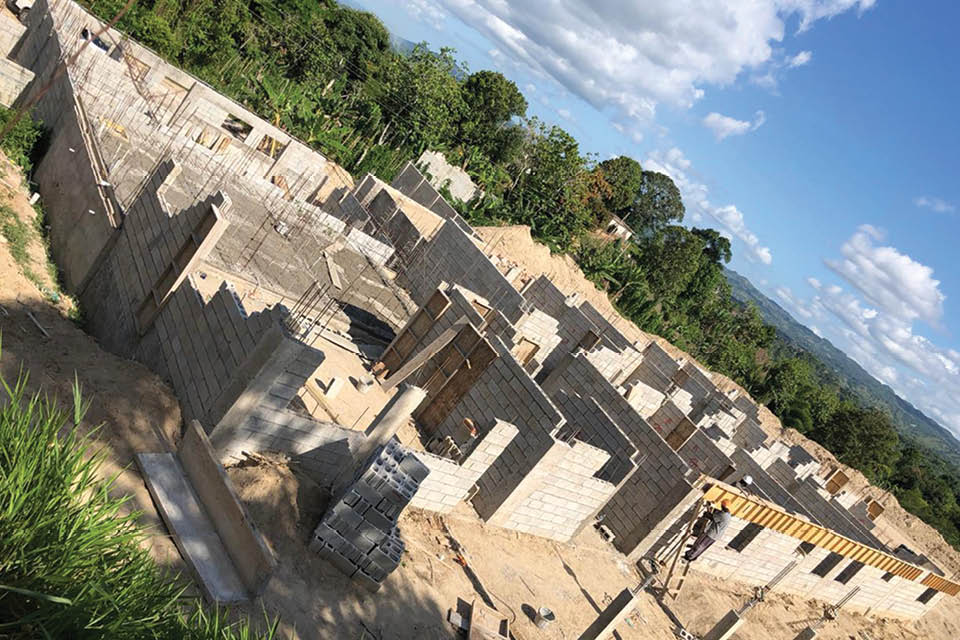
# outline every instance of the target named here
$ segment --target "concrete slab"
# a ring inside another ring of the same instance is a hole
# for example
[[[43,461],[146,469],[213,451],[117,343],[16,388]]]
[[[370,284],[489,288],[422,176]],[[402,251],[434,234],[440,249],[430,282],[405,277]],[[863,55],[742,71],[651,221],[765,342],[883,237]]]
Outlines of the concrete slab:
[[[234,603],[247,601],[248,594],[228,554],[176,457],[169,453],[137,453],[136,460],[148,489],[173,539],[185,561],[191,569],[204,595],[209,601],[221,603]]]

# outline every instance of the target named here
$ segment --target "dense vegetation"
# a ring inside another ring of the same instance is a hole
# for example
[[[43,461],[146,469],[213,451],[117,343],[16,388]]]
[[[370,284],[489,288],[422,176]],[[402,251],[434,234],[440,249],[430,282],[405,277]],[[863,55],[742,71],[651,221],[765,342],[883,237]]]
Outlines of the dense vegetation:
[[[422,44],[405,53],[393,50],[388,32],[373,14],[351,10],[331,0],[140,0],[118,25],[174,62],[310,144],[357,175],[370,171],[389,181],[406,160],[428,149],[440,150],[469,173],[485,192],[481,200],[462,204],[461,211],[474,223],[504,222],[529,224],[535,237],[556,251],[572,253],[590,279],[608,292],[618,309],[645,330],[660,334],[713,368],[735,379],[789,424],[830,447],[841,460],[863,471],[876,483],[892,487],[907,508],[938,527],[953,544],[960,545],[960,474],[916,439],[900,439],[887,414],[873,409],[830,377],[814,358],[779,339],[754,306],[735,303],[723,269],[731,257],[730,241],[715,230],[682,227],[684,207],[679,191],[669,177],[643,168],[635,159],[620,157],[600,162],[582,152],[576,139],[563,129],[526,116],[527,102],[514,83],[495,71],[470,72],[447,48],[435,53]],[[632,240],[612,242],[593,231],[613,215],[623,218],[634,231]],[[94,11],[109,19],[122,7],[124,0],[89,0]]]
[[[231,623],[223,611],[207,611],[194,598],[181,602],[182,589],[161,572],[150,557],[143,535],[135,525],[136,514],[120,515],[126,499],[115,498],[97,475],[102,457],[89,451],[91,442],[77,433],[86,409],[79,388],[75,387],[73,412],[64,412],[44,395],[26,396],[26,375],[22,375],[12,385],[0,377],[0,483],[0,636],[14,640],[40,638],[105,639],[236,640],[273,637],[277,623],[271,624],[263,636],[245,622]]]

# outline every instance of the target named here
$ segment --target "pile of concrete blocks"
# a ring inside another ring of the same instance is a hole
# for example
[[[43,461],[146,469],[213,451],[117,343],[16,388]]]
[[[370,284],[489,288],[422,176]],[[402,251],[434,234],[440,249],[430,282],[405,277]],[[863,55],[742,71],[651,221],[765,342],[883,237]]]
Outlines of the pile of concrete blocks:
[[[421,483],[429,475],[429,469],[411,452],[394,438],[375,451],[353,480],[332,503],[314,533],[310,548],[360,585],[373,592],[378,590],[382,582],[400,563],[405,548],[396,525],[399,515],[414,497]]]

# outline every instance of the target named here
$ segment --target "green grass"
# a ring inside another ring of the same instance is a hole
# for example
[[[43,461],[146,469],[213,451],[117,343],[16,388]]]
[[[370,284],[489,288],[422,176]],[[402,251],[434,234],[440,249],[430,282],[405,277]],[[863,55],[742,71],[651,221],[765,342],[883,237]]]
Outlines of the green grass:
[[[36,231],[19,218],[8,205],[0,205],[0,233],[6,240],[8,249],[11,255],[26,277],[39,287],[44,284],[33,268],[33,264],[29,252],[29,246],[36,235]]]
[[[0,638],[15,640],[35,638],[105,639],[109,638],[150,639],[242,640],[274,637],[278,622],[267,623],[267,631],[260,635],[248,621],[230,623],[227,611],[204,609],[200,601],[181,599],[182,589],[156,566],[144,545],[144,535],[135,523],[138,514],[122,515],[121,510],[127,500],[110,494],[113,480],[101,481],[97,476],[104,454],[92,451],[92,440],[78,431],[88,404],[83,401],[79,386],[75,381],[72,412],[64,411],[43,394],[27,395],[27,375],[23,373],[11,384],[0,377],[0,593]]]

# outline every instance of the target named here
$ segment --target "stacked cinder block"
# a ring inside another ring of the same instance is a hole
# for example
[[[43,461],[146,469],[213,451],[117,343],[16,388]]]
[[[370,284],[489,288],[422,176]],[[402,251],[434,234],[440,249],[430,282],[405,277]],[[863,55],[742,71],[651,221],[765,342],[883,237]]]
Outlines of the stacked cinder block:
[[[396,526],[399,515],[414,497],[421,483],[429,474],[429,469],[410,451],[393,439],[376,451],[361,469],[353,481],[330,506],[315,531],[310,548],[368,590],[376,591],[384,579],[399,565],[405,547]]]

